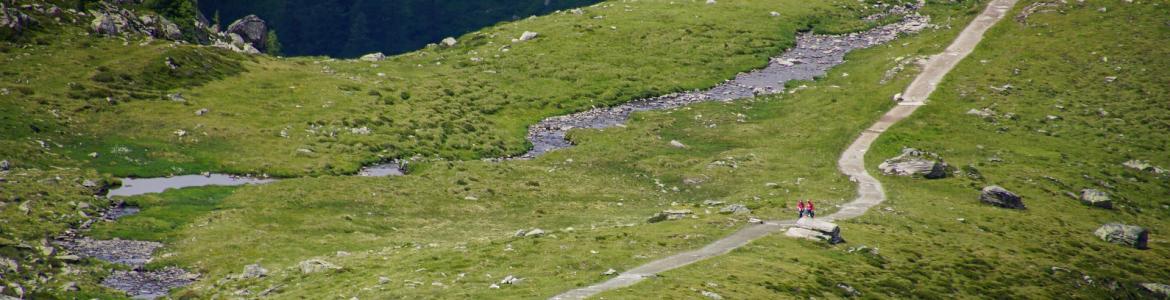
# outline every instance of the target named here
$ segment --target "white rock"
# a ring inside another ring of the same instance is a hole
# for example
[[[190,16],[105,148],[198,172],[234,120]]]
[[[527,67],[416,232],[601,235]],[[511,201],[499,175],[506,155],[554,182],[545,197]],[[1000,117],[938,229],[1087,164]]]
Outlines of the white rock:
[[[528,41],[536,38],[540,35],[536,32],[525,31],[516,41]]]
[[[360,60],[374,62],[381,61],[385,60],[386,56],[382,53],[381,52],[377,52],[375,53],[367,54],[360,57]]]
[[[688,147],[684,144],[676,140],[671,140],[669,144],[673,147],[678,148],[686,148]]]
[[[440,43],[441,46],[449,48],[449,47],[453,47],[457,44],[457,40],[452,37],[448,37],[443,39]]]

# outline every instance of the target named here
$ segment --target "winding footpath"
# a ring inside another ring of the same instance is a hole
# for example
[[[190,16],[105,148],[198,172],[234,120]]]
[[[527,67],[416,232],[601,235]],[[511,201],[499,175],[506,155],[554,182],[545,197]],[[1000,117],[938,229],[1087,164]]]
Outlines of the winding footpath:
[[[956,39],[943,53],[931,57],[924,69],[904,92],[899,104],[884,115],[874,124],[863,132],[844,152],[838,162],[838,169],[858,185],[858,195],[855,200],[842,206],[838,211],[821,219],[828,221],[842,220],[860,216],[872,207],[884,201],[886,197],[882,184],[865,170],[864,155],[872,144],[885,130],[913,113],[919,107],[926,104],[928,98],[946,74],[971,52],[982,39],[985,32],[1005,16],[1018,0],[992,0],[981,14],[964,29]],[[631,286],[656,274],[681,267],[709,258],[727,253],[756,239],[796,224],[794,220],[772,221],[762,224],[749,226],[699,249],[660,259],[629,270],[605,282],[569,291],[550,299],[584,299],[602,292]]]

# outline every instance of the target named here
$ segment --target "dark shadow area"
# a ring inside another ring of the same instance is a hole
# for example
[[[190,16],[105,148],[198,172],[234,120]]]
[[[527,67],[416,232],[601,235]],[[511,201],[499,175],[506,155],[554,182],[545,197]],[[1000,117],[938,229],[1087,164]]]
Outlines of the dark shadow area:
[[[416,50],[449,36],[456,36],[498,23],[596,3],[601,0],[411,0],[389,1],[361,0],[261,0],[249,1],[227,0],[204,0],[199,2],[199,9],[222,28],[226,28],[232,21],[252,13],[267,21],[271,29],[276,31],[281,44],[282,54],[291,56],[324,55],[339,57],[354,57],[373,52],[393,54]]]

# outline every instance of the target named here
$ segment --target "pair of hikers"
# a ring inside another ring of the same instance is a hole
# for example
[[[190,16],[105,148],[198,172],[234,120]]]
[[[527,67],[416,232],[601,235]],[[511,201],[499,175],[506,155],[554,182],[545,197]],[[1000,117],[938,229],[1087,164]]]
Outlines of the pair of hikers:
[[[799,214],[798,218],[802,218],[806,216],[806,215],[811,218],[815,218],[815,207],[812,201],[810,200],[807,201],[807,205],[805,200],[799,200],[797,206]]]

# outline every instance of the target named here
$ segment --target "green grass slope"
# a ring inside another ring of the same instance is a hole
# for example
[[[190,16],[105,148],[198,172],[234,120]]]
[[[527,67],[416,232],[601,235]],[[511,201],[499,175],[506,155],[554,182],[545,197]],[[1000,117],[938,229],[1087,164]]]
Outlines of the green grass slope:
[[[1058,298],[1070,299],[1154,298],[1137,287],[1140,282],[1166,282],[1170,251],[1166,240],[1170,178],[1121,166],[1126,161],[1139,158],[1164,167],[1170,163],[1167,94],[1169,54],[1161,42],[1170,39],[1165,17],[1170,9],[1164,2],[1087,1],[1032,15],[1023,23],[1008,18],[991,30],[979,48],[947,77],[927,106],[883,135],[867,157],[873,173],[878,163],[909,146],[936,152],[954,166],[977,169],[983,179],[967,175],[941,180],[880,176],[891,200],[865,216],[841,224],[847,243],[831,247],[777,236],[765,238],[729,255],[670,272],[640,285],[601,295],[608,299],[659,297],[698,297],[701,291],[714,292],[728,298],[850,298],[843,286],[854,288],[862,298]],[[1097,227],[1112,221],[1144,226],[1152,231],[1148,251],[1103,242],[1092,234]],[[990,184],[999,184],[1022,195],[1029,209],[1015,212],[978,203],[978,189]],[[1089,207],[1066,195],[1088,188],[1104,190],[1116,201],[1114,210]],[[965,112],[989,107],[999,114],[985,119]],[[1012,16],[1034,1],[1024,1],[1018,5]],[[936,39],[930,42],[945,45],[947,39]],[[1011,90],[997,91],[1010,83]]]
[[[394,178],[323,177],[289,180],[262,186],[242,187],[219,203],[223,209],[195,218],[191,225],[181,228],[156,265],[181,265],[205,274],[205,279],[181,294],[200,297],[245,293],[283,298],[357,297],[362,298],[540,298],[605,279],[607,269],[623,270],[683,250],[696,248],[741,227],[748,217],[723,215],[701,204],[705,199],[747,204],[761,218],[790,218],[792,202],[799,198],[818,198],[826,211],[855,194],[854,187],[834,169],[837,156],[857,132],[892,106],[887,97],[901,90],[913,76],[907,72],[895,74],[888,83],[879,84],[886,71],[899,64],[894,57],[926,54],[941,46],[931,42],[950,38],[958,29],[947,29],[851,55],[847,66],[829,75],[826,81],[792,95],[778,95],[729,104],[709,103],[671,111],[637,114],[627,127],[573,131],[570,136],[578,145],[531,161],[485,162],[433,162],[417,164],[410,176]],[[665,209],[691,209],[697,218],[647,225],[647,217]],[[929,12],[944,20],[950,15],[961,18],[980,9],[973,3],[939,5]],[[338,265],[342,270],[303,275],[297,263],[316,258]],[[266,278],[233,279],[247,264],[258,264],[272,271]],[[539,228],[549,233],[541,238],[512,237],[517,230]],[[521,284],[490,288],[508,275],[525,278]],[[128,222],[115,232],[148,231],[152,228]],[[683,150],[669,146],[671,139],[691,146]]]
[[[541,118],[677,91],[711,86],[742,71],[763,65],[771,55],[792,44],[794,31],[815,27],[842,32],[870,25],[850,20],[876,11],[858,2],[734,1],[709,6],[700,1],[607,2],[583,9],[582,15],[566,12],[502,24],[462,36],[454,48],[433,47],[375,62],[313,58],[246,57],[216,49],[129,38],[125,40],[89,37],[80,26],[47,26],[27,37],[29,43],[8,43],[0,54],[8,63],[0,67],[0,86],[14,92],[0,96],[2,139],[12,141],[36,138],[68,146],[53,151],[100,170],[122,176],[154,176],[211,171],[286,176],[353,173],[364,163],[415,156],[469,159],[514,155],[526,151],[525,128]],[[525,31],[539,32],[539,37],[531,41],[511,42]],[[13,156],[26,146],[1,149],[0,156]],[[779,18],[769,15],[772,10],[784,11]]]

